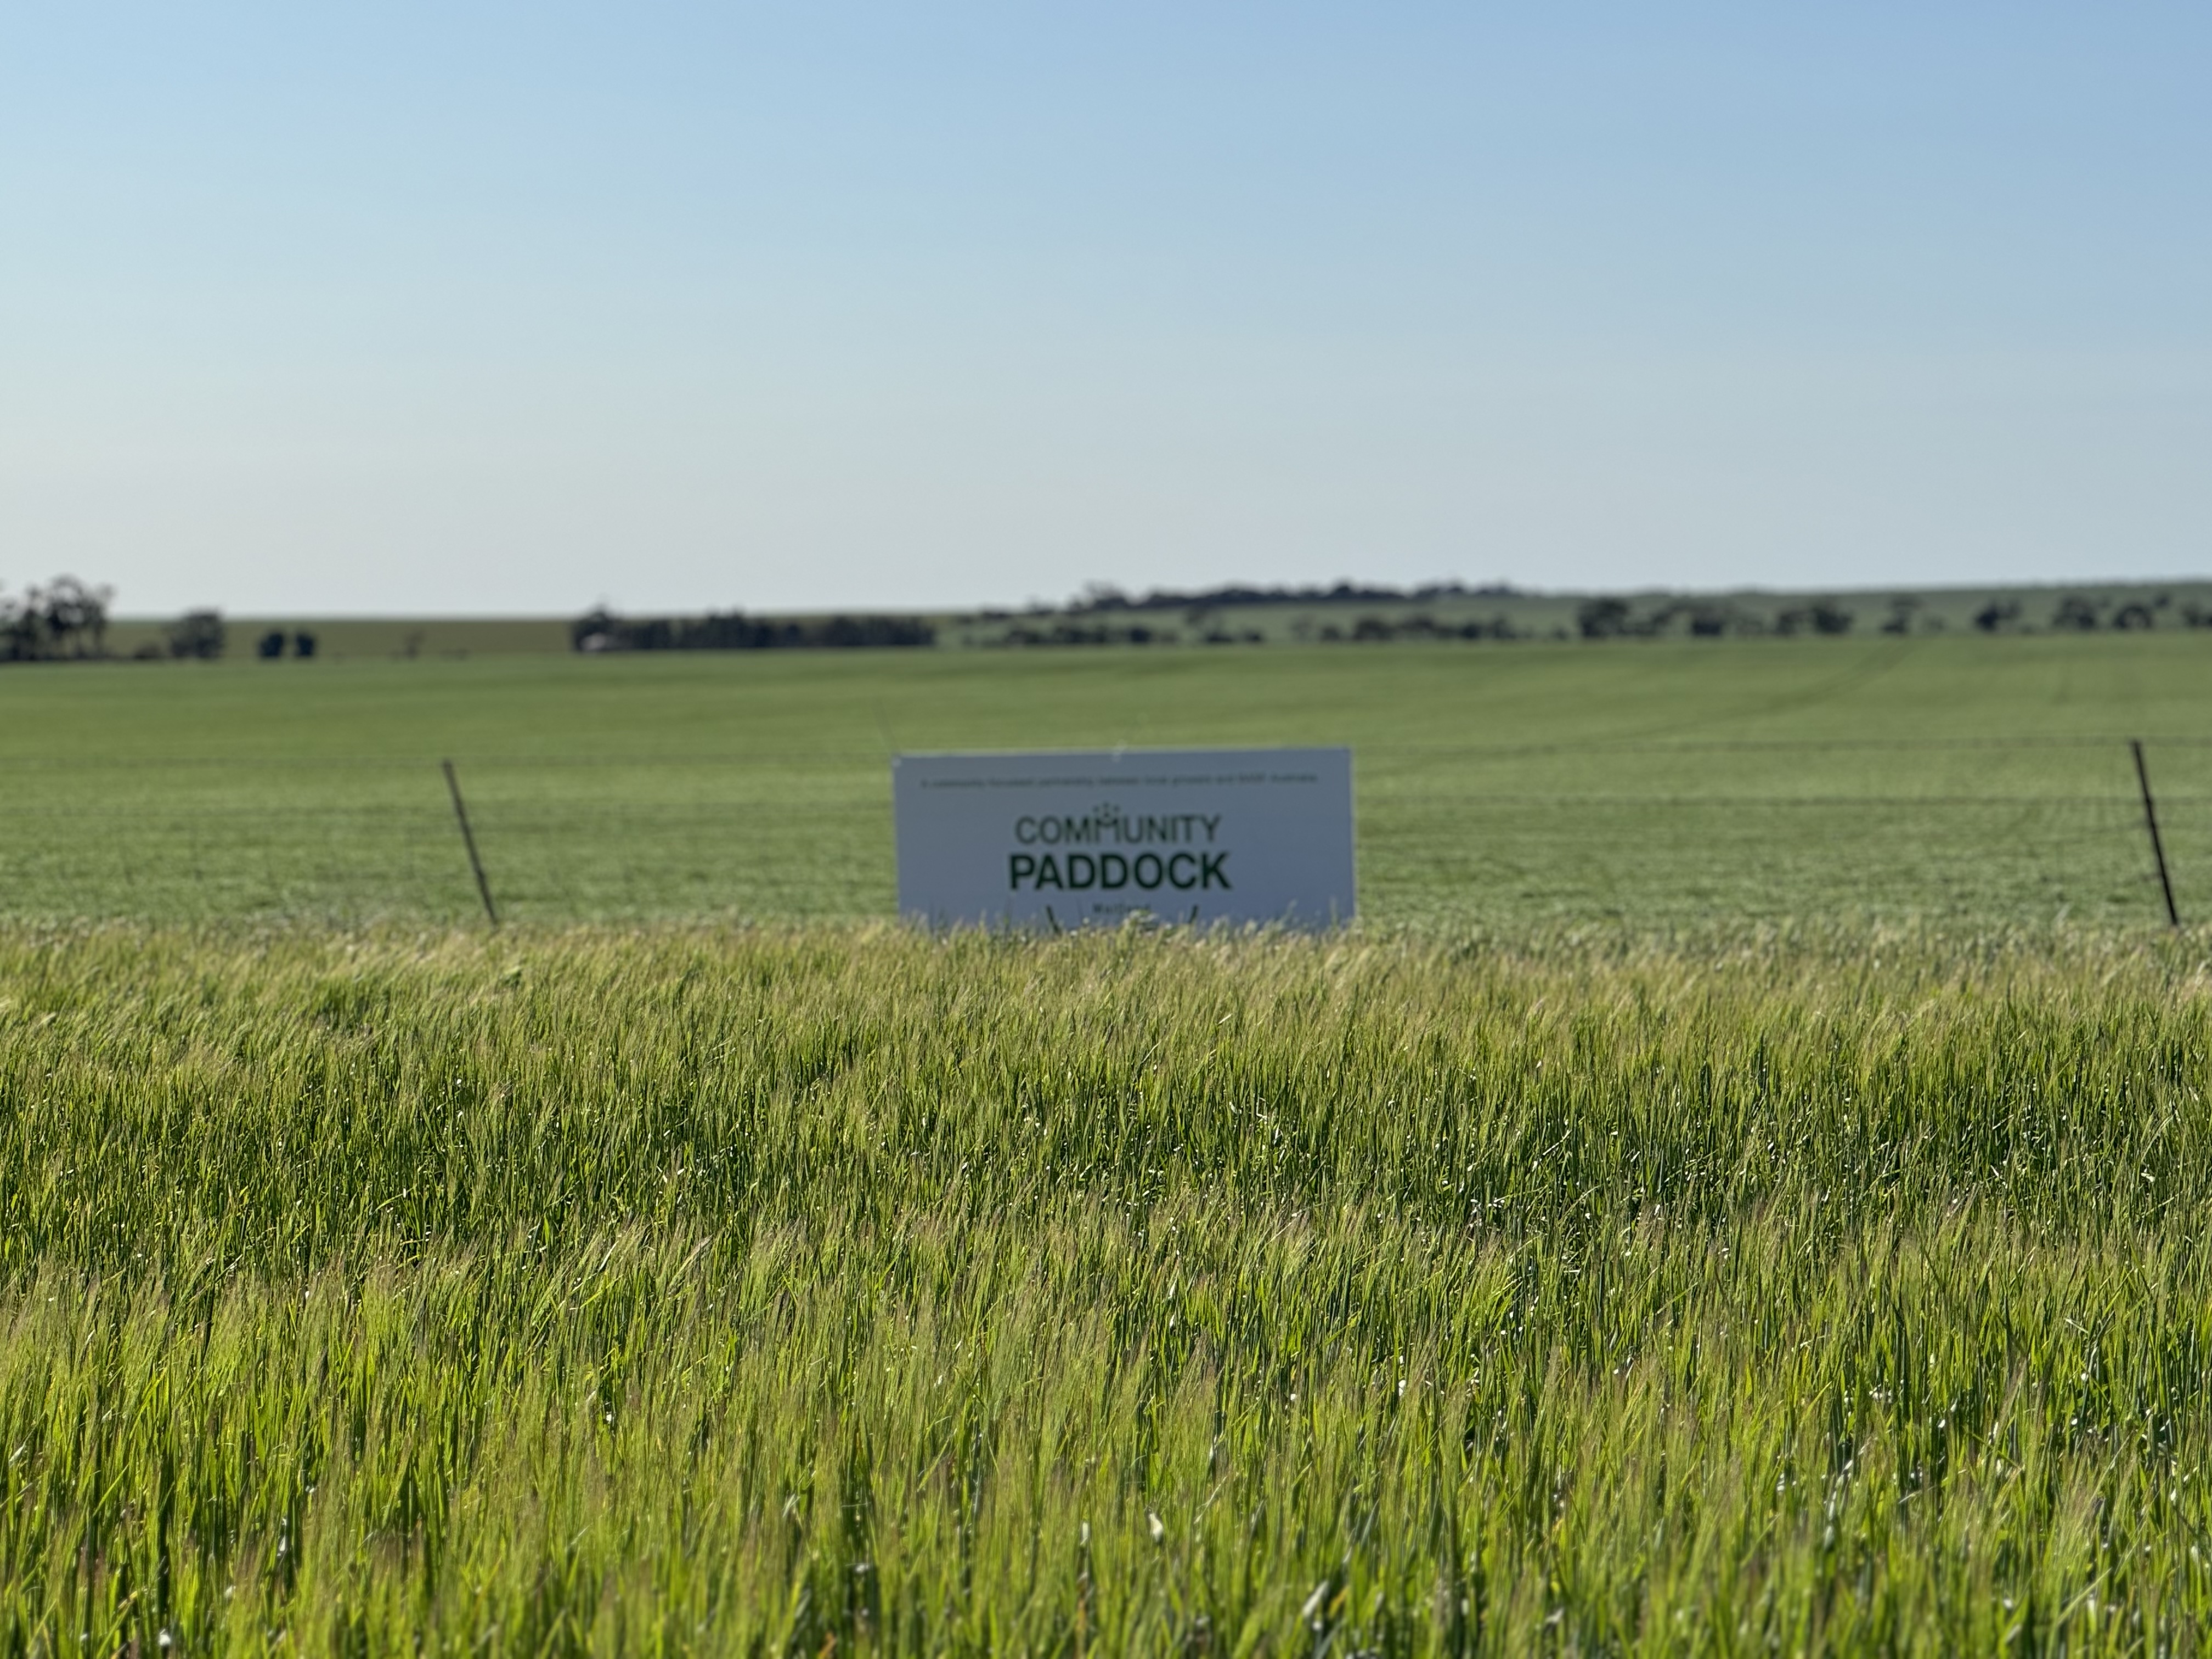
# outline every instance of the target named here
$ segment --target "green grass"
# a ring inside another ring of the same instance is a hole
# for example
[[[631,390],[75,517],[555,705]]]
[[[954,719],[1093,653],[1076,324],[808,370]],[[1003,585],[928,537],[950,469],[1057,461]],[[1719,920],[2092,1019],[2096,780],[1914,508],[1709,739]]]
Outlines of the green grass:
[[[1661,928],[1720,918],[1943,918],[1974,925],[2133,924],[2161,917],[2124,739],[2148,739],[2185,913],[2212,914],[2212,635],[2160,635],[1031,653],[909,652],[34,666],[0,669],[0,914],[12,916],[465,921],[476,903],[435,763],[459,762],[495,889],[511,915],[538,922],[665,918],[848,919],[888,915],[894,903],[887,760],[895,749],[1115,744],[1349,743],[1356,749],[1363,907],[1376,923],[1457,930],[1568,921]]]
[[[2185,911],[2212,916],[2212,641],[2179,635],[1547,646],[54,665],[0,673],[0,1653],[1420,1654],[1449,1652],[2194,1652],[2212,1620],[2212,1117],[2206,1110],[2212,935],[2162,927],[2124,739],[2148,741]],[[892,907],[887,759],[896,749],[1278,741],[1355,747],[1365,921],[1348,935],[931,939],[877,923]],[[436,766],[457,760],[512,928],[484,936]]]
[[[1650,942],[1535,932],[1476,949],[1420,939],[924,939],[895,929],[454,932],[15,927],[0,931],[0,1652],[666,1653],[2196,1652],[2212,1619],[2212,1117],[2208,1117],[2206,939],[1803,929]]]

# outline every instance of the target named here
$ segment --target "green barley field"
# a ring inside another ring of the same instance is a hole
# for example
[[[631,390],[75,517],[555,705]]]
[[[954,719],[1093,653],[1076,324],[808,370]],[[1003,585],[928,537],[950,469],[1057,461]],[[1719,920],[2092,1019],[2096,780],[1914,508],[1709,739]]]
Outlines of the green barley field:
[[[2212,661],[2186,636],[1427,649],[122,665],[0,672],[0,1654],[2196,1654],[2212,1645],[2212,929],[2165,927],[2125,740],[2145,740],[2187,921],[2212,910]],[[927,938],[892,922],[886,757],[896,748],[1280,740],[1355,745],[1364,916],[1341,934]],[[483,926],[436,770],[450,755],[470,789],[510,925]]]
[[[1673,926],[1749,918],[1954,919],[1972,925],[2131,924],[2163,917],[2125,740],[2143,738],[2166,810],[2185,911],[2212,914],[2212,635],[2160,635],[1029,652],[876,652],[19,666],[0,672],[0,913],[16,917],[466,921],[477,902],[437,763],[453,757],[470,799],[495,895],[517,921],[864,920],[894,911],[888,757],[899,749],[1348,743],[1356,753],[1364,913],[1386,927]]]

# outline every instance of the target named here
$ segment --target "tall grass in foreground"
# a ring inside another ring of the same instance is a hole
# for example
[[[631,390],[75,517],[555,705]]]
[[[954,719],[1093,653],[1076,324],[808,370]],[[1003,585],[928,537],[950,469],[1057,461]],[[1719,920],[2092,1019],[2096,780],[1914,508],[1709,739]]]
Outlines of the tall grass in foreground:
[[[896,931],[565,933],[530,937],[109,931],[0,934],[0,1651],[55,1654],[248,1651],[755,1652],[2198,1651],[2212,1617],[2212,1168],[2205,969],[2186,945],[2095,936],[1978,942],[1860,934],[1673,946],[1547,939],[1462,950],[1410,940],[922,939]]]

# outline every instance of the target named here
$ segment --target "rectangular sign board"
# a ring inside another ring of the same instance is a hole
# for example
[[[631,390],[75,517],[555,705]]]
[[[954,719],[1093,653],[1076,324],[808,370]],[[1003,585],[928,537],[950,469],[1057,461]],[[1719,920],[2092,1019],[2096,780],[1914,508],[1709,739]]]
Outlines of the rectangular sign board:
[[[1179,923],[1273,923],[1314,929],[1350,921],[1356,908],[1351,759],[1348,748],[1213,750],[1129,750],[898,756],[892,763],[900,913],[933,926],[1101,926],[1139,917]]]

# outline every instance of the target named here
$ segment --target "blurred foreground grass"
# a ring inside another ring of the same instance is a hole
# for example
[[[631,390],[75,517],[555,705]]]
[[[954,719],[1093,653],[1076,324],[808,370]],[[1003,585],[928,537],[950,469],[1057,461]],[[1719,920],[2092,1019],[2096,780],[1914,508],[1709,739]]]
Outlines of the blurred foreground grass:
[[[2207,939],[2099,933],[1770,932],[1644,942],[1552,932],[1491,938],[926,939],[897,930],[263,933],[19,927],[0,933],[0,1652],[712,1652],[2197,1651],[2211,1616],[2212,1120],[2207,1120]]]

